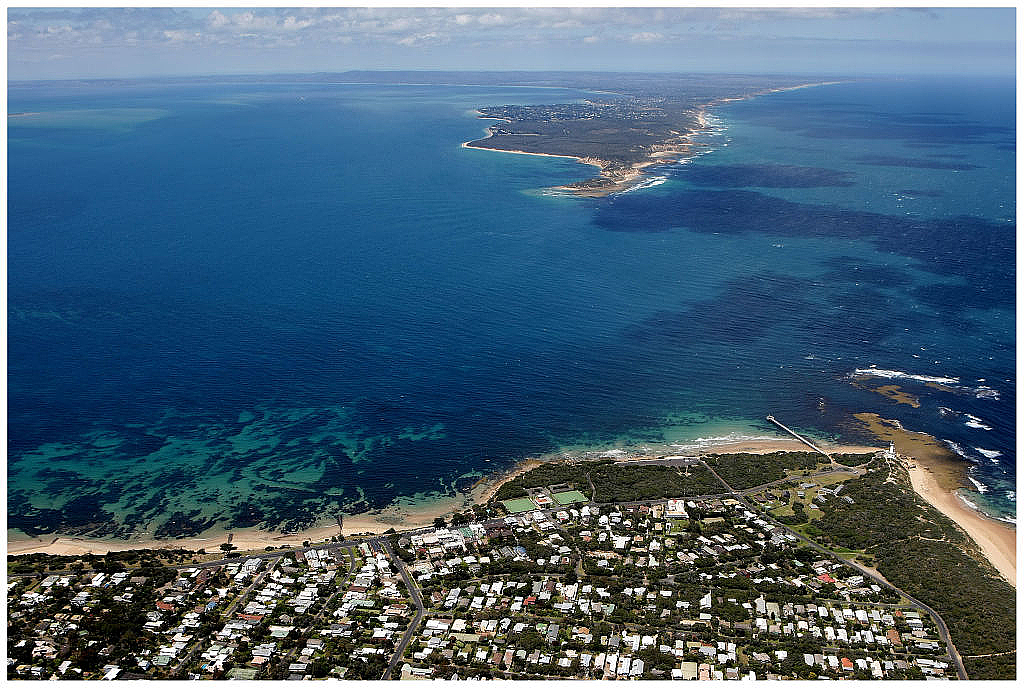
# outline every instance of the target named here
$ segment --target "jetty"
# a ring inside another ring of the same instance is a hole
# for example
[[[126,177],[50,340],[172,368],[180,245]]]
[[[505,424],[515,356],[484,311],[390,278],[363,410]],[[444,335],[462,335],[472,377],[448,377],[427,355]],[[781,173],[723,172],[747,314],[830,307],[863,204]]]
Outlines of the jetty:
[[[794,431],[775,418],[774,416],[769,414],[766,419],[811,448],[812,449],[826,457],[831,463],[835,464],[834,459],[826,452],[804,437]]]

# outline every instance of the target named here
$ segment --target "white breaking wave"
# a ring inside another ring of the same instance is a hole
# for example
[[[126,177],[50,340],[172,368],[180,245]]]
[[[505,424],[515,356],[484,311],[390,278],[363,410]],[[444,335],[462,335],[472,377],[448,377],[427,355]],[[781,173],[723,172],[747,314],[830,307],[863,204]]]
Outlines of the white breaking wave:
[[[989,450],[978,447],[973,448],[987,458],[992,459],[1002,455],[1002,452],[995,450]]]
[[[901,371],[882,369],[872,367],[868,368],[859,368],[854,371],[853,375],[864,376],[870,376],[894,379],[910,379],[925,382],[931,382],[941,384],[955,384],[959,382],[959,378],[955,377],[949,377],[933,376],[914,374]]]
[[[980,386],[974,390],[977,399],[989,399],[998,400],[1000,397],[1000,393],[995,389],[985,386]]]
[[[1010,490],[1006,492],[1005,497],[1008,501],[1015,502],[1015,491],[1011,490]]]
[[[877,377],[889,379],[904,379],[927,383],[932,383],[946,385],[958,392],[974,394],[976,398],[996,400],[1000,399],[1000,394],[997,390],[984,385],[977,387],[961,386],[959,377],[932,376],[909,373],[901,371],[877,368],[872,366],[868,368],[857,368],[849,377],[866,376]]]
[[[662,184],[669,180],[664,176],[659,176],[648,179],[628,188],[618,192],[616,195],[620,195],[654,187]]]
[[[779,436],[763,436],[745,435],[737,433],[732,433],[724,436],[704,437],[695,438],[687,443],[674,443],[670,445],[675,448],[682,449],[698,449],[710,446],[734,443],[748,441],[766,441],[779,440]]]
[[[971,476],[967,476],[969,480],[973,483],[979,493],[983,494],[989,491],[988,487]]]
[[[960,456],[966,459],[970,458],[969,457],[963,448],[955,442],[947,439],[941,440],[953,451]]]
[[[992,428],[985,423],[979,418],[970,414],[964,414],[968,420],[965,423],[966,426],[985,430],[992,430]]]

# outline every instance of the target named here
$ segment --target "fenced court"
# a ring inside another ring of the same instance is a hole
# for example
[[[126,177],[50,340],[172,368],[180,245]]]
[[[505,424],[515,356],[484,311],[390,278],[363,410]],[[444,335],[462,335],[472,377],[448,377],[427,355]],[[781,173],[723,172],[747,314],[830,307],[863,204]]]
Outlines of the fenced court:
[[[518,498],[516,499],[502,500],[502,503],[509,512],[515,514],[533,510],[537,508],[533,501],[528,498]]]
[[[569,491],[556,493],[551,496],[561,505],[564,505],[589,501],[587,497],[581,492],[577,490],[573,490]]]

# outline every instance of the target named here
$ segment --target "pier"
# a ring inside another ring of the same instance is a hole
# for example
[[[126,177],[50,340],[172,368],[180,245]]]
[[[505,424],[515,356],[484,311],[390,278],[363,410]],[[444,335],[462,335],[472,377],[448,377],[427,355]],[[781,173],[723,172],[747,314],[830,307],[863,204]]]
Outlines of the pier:
[[[835,463],[832,457],[826,452],[782,423],[773,416],[769,414],[766,419],[811,448],[812,449],[826,457],[831,463]]]

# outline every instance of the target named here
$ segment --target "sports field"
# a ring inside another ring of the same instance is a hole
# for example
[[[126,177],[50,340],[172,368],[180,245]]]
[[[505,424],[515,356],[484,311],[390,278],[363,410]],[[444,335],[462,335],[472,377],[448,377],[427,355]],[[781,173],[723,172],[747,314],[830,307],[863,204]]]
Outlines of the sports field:
[[[536,509],[537,507],[531,499],[527,498],[519,498],[515,499],[503,500],[502,503],[509,512],[514,513],[520,513]]]
[[[561,505],[583,502],[587,502],[588,498],[581,492],[577,490],[572,490],[570,491],[553,494],[553,498]]]

